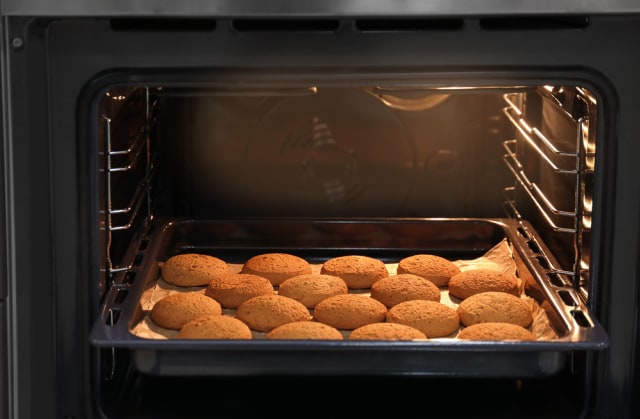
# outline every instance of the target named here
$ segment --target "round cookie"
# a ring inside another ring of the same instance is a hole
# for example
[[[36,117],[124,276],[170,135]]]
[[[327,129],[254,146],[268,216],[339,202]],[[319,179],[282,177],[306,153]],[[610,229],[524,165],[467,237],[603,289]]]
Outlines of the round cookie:
[[[330,296],[348,293],[348,287],[344,280],[336,276],[324,274],[312,274],[299,275],[288,279],[282,282],[278,288],[278,294],[298,300],[308,308],[314,308],[317,303]]]
[[[244,263],[241,272],[257,275],[267,278],[274,286],[278,286],[283,281],[294,276],[312,273],[311,265],[306,260],[294,255],[285,253],[266,253],[258,255],[252,257]]]
[[[349,340],[403,340],[428,339],[422,331],[410,326],[398,323],[380,322],[382,323],[373,323],[362,326],[352,331],[349,336]]]
[[[509,323],[501,323],[491,322],[489,323],[479,323],[463,328],[458,335],[458,339],[471,340],[480,340],[484,341],[489,340],[511,340],[532,341],[536,341],[536,336],[528,330],[520,326]]]
[[[155,303],[150,312],[150,319],[159,326],[170,329],[178,330],[182,328],[184,324],[202,315],[221,315],[222,309],[220,304],[215,300],[199,292],[188,292],[184,293],[173,293],[161,299]]]
[[[441,297],[440,290],[433,282],[420,276],[412,274],[398,274],[388,276],[377,281],[372,285],[370,293],[371,297],[383,303],[386,307],[390,308],[402,302],[412,300],[429,300],[439,302]]]
[[[397,269],[397,274],[412,274],[420,276],[432,282],[438,287],[442,287],[447,286],[451,277],[456,274],[461,272],[459,268],[452,262],[445,258],[436,255],[426,254],[417,254],[405,258],[399,261]]]
[[[471,296],[482,292],[495,291],[505,292],[516,296],[520,296],[520,292],[518,279],[513,275],[489,269],[471,269],[459,273],[451,277],[448,286],[450,295],[463,300]]]
[[[472,295],[461,302],[456,310],[462,324],[468,326],[479,323],[493,322],[510,323],[519,325],[526,328],[532,323],[533,318],[530,305],[521,298],[508,293],[491,291]]]
[[[261,332],[268,332],[277,327],[283,324],[298,321],[312,320],[308,309],[300,302],[291,298],[275,294],[271,295],[264,295],[251,298],[239,305],[236,311],[236,318],[244,322],[253,330]]]
[[[205,290],[205,295],[215,299],[225,308],[237,308],[240,304],[248,299],[256,296],[274,294],[274,289],[271,283],[268,279],[257,275],[242,273],[227,273],[214,276],[210,281]]]
[[[161,265],[161,273],[163,280],[170,284],[177,286],[190,287],[207,285],[210,280],[215,274],[226,273],[230,271],[227,263],[221,259],[208,255],[193,253],[188,253],[172,256]]]
[[[266,334],[267,339],[293,339],[316,340],[342,340],[345,338],[338,329],[326,324],[314,321],[298,321],[284,324],[275,328]]]
[[[370,288],[376,281],[389,275],[389,273],[384,263],[380,260],[370,257],[362,255],[346,255],[333,258],[326,261],[322,264],[321,273],[340,277],[345,281],[349,289],[361,289]]]
[[[411,300],[400,303],[389,309],[386,321],[388,322],[404,324],[415,328],[421,331],[429,338],[434,338],[447,336],[458,331],[460,323],[455,309],[439,302],[426,300]]]
[[[370,297],[358,294],[340,294],[325,299],[319,302],[315,307],[313,311],[313,315],[316,320],[334,327],[338,329],[349,330],[355,329],[366,324],[384,321],[387,311],[386,305]]]
[[[190,321],[183,326],[178,333],[177,338],[182,339],[253,339],[252,333],[248,326],[241,321],[233,317],[226,315],[207,315],[200,316]]]

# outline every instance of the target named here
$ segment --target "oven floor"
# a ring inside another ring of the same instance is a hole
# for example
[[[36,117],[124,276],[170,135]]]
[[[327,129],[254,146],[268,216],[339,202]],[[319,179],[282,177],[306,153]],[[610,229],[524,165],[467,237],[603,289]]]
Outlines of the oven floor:
[[[275,376],[203,378],[138,376],[126,393],[121,393],[121,399],[102,412],[107,418],[155,418],[247,417],[251,416],[262,417],[267,414],[289,417],[353,414],[358,417],[388,415],[395,417],[402,414],[413,415],[422,412],[419,417],[454,417],[535,418],[551,417],[556,419],[580,417],[584,405],[577,394],[567,394],[568,388],[561,377],[527,380],[478,378],[474,379],[432,378],[408,376],[322,377]]]

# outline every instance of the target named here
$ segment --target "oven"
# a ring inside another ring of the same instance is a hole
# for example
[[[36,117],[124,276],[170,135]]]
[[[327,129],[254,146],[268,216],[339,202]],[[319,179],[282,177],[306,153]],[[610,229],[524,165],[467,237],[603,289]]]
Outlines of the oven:
[[[470,4],[466,10],[444,3],[403,2],[401,7],[378,3],[238,2],[48,4],[33,0],[2,3],[2,147],[0,287],[0,416],[15,418],[169,418],[290,413],[406,414],[417,410],[445,416],[632,418],[638,416],[638,334],[640,227],[640,174],[636,116],[640,113],[640,8],[626,1],[611,2],[606,9],[575,2],[565,9],[550,3],[529,8],[486,1]],[[274,252],[291,253],[306,260],[315,270],[334,257],[357,254],[379,259],[394,274],[401,259],[416,254],[437,254],[469,270],[481,266],[514,271],[535,312],[532,341],[458,339],[457,334],[423,340],[349,340],[350,330],[341,330],[344,340],[272,339],[254,330],[252,340],[184,339],[150,321],[149,311],[162,296],[186,291],[163,282],[162,265],[172,256],[189,252],[217,256],[238,272],[252,256]]]

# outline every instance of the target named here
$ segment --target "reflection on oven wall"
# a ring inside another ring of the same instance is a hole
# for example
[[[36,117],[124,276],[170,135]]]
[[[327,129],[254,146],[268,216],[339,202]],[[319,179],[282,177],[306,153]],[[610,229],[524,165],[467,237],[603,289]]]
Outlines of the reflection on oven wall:
[[[179,209],[184,215],[203,216],[249,215],[292,216],[423,216],[427,217],[498,216],[502,213],[499,196],[506,172],[500,160],[499,96],[486,94],[447,95],[447,99],[427,109],[410,110],[391,107],[361,89],[318,88],[311,94],[276,97],[216,96],[182,100],[179,106],[170,106],[166,113],[175,114],[183,111],[188,122],[169,135],[187,142],[188,148],[172,154],[183,158],[172,158],[171,166],[181,165],[180,161],[189,162],[187,170],[170,169],[166,177],[186,207]],[[170,138],[161,139],[161,146],[176,147]],[[190,111],[185,113],[185,103]]]

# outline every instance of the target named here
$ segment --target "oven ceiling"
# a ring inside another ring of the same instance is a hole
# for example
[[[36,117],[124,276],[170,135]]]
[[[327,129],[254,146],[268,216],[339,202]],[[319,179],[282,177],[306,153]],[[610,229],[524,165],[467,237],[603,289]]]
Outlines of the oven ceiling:
[[[640,2],[636,0],[547,0],[525,1],[503,0],[405,0],[398,1],[378,0],[187,0],[180,1],[170,0],[96,0],[92,1],[78,0],[5,0],[1,2],[1,14],[7,16],[117,16],[188,16],[200,17],[204,16],[219,17],[231,16],[238,17],[276,17],[295,16],[322,17],[353,16],[357,17],[378,16],[394,17],[422,15],[427,16],[478,16],[564,14],[627,14],[640,13]]]

